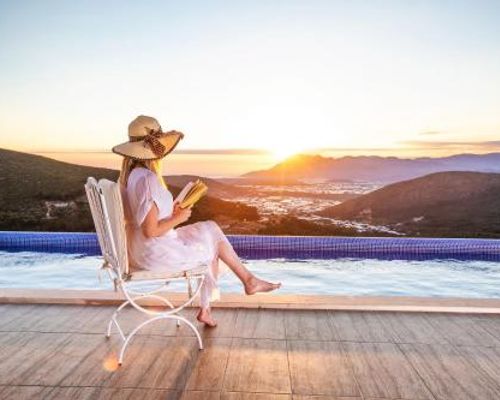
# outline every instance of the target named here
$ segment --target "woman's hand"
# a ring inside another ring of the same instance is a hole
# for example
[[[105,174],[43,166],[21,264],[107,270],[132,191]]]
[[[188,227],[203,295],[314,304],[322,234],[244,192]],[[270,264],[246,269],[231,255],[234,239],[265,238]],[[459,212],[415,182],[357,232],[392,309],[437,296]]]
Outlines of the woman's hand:
[[[172,216],[173,220],[174,218],[178,224],[180,224],[187,221],[190,217],[192,212],[191,208],[192,206],[184,208],[182,208],[178,202],[174,202],[174,206]]]

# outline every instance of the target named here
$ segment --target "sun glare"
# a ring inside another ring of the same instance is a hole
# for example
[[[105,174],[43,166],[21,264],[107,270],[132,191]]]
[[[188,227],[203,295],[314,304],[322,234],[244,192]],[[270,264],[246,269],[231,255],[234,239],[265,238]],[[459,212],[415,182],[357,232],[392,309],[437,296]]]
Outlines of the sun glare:
[[[103,362],[103,369],[109,372],[112,372],[117,370],[118,368],[118,359],[115,357],[117,356],[109,355]]]
[[[297,147],[284,145],[285,144],[280,144],[280,145],[272,149],[271,150],[271,154],[272,153],[275,160],[280,161],[285,159],[297,153],[301,152],[301,149]]]

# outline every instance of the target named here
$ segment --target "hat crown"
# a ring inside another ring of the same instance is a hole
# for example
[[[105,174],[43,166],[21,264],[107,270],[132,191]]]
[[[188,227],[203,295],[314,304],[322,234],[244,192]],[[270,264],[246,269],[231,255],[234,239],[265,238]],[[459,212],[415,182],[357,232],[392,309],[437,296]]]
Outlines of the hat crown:
[[[161,127],[159,123],[155,118],[148,116],[140,115],[131,122],[128,127],[128,132],[129,138],[143,137],[148,134],[151,130],[156,130],[154,131],[160,130],[161,132]]]
[[[159,123],[155,118],[143,115],[140,115],[129,124],[128,129],[129,141],[113,146],[112,151],[117,154],[137,160],[150,160],[159,159],[167,155],[176,147],[178,143],[183,137],[183,133],[173,130],[166,132],[163,131]]]

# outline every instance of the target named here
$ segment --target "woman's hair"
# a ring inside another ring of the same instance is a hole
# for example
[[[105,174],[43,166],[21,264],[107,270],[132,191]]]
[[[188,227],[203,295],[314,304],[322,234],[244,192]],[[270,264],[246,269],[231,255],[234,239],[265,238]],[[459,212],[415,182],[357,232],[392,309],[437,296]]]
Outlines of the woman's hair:
[[[123,187],[127,186],[128,179],[131,172],[134,168],[139,167],[147,168],[156,174],[161,185],[166,188],[167,186],[163,178],[161,169],[162,159],[152,160],[138,160],[128,157],[124,157],[122,161],[121,171],[119,177],[119,182]]]

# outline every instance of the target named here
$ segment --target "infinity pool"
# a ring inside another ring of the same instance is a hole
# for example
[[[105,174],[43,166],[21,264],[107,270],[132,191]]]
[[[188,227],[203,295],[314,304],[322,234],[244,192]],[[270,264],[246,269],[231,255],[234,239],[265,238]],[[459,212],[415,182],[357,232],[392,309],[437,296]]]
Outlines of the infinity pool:
[[[367,295],[386,296],[430,296],[476,298],[500,298],[500,263],[488,261],[463,261],[448,259],[417,261],[407,260],[387,260],[348,258],[326,259],[275,259],[245,260],[245,264],[253,271],[265,279],[283,282],[283,287],[279,292],[283,294]],[[77,289],[111,289],[112,285],[104,273],[101,283],[98,278],[98,270],[102,262],[101,257],[69,254],[28,252],[12,252],[0,251],[0,288],[54,288]],[[241,285],[230,272],[221,278],[221,292],[241,292]],[[184,286],[172,285],[172,291],[182,291]]]

